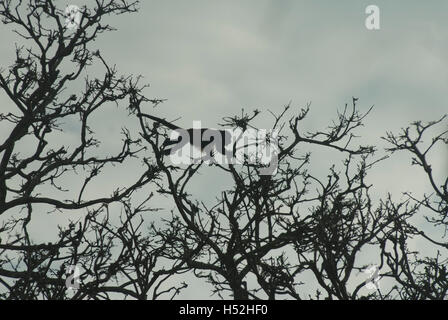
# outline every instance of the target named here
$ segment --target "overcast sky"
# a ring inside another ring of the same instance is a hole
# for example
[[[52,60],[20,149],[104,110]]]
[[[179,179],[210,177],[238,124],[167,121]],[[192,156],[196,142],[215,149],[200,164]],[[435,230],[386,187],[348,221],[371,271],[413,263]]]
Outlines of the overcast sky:
[[[167,102],[157,110],[158,115],[171,119],[183,117],[176,123],[190,127],[193,120],[201,120],[204,126],[217,126],[223,117],[240,113],[241,108],[278,111],[289,102],[297,108],[313,103],[306,129],[323,129],[336,115],[336,110],[351,102],[352,96],[359,97],[359,108],[365,112],[371,105],[375,106],[361,132],[366,142],[384,145],[379,138],[388,130],[395,131],[415,120],[434,120],[447,113],[448,65],[448,30],[447,26],[448,2],[444,0],[427,2],[421,1],[334,1],[264,0],[229,1],[207,0],[143,0],[137,14],[109,18],[108,22],[119,29],[115,32],[105,34],[94,44],[108,61],[116,65],[121,72],[127,74],[141,74],[151,86],[146,92],[147,97],[167,98]],[[410,160],[405,157],[397,157],[377,171],[371,180],[384,191],[427,190],[422,175],[410,170]],[[5,67],[13,61],[14,41],[20,41],[2,25],[0,29],[0,55],[1,67]],[[380,8],[380,30],[367,30],[365,26],[365,8],[372,3]],[[102,132],[106,138],[111,131],[120,133],[122,112],[110,112]],[[211,174],[195,185],[201,191],[220,190],[221,186],[211,183],[215,177]],[[435,168],[446,173],[446,151],[442,150],[432,157]],[[84,5],[83,1],[58,1],[62,9],[69,4]],[[206,297],[192,288],[185,297]],[[0,108],[6,108],[7,98],[0,92]],[[115,144],[114,140],[105,138],[105,143]],[[0,127],[0,136],[8,131]],[[120,177],[126,178],[126,171]]]
[[[269,0],[259,1],[161,1],[142,1],[140,13],[113,20],[119,31],[104,36],[98,45],[110,60],[116,63],[122,72],[142,74],[151,85],[147,95],[169,99],[157,112],[169,118],[183,117],[178,123],[191,126],[192,120],[202,120],[205,126],[215,126],[222,117],[239,113],[242,108],[278,111],[291,100],[294,107],[301,107],[311,100],[312,108],[308,124],[312,128],[320,128],[328,124],[339,109],[354,96],[360,98],[359,105],[362,111],[375,104],[373,112],[366,120],[365,141],[374,142],[388,130],[397,130],[414,120],[434,120],[447,112],[446,91],[448,87],[447,23],[448,1],[432,1],[430,6],[420,1],[297,1],[291,0],[273,1]],[[381,30],[368,31],[365,26],[365,7],[373,3],[380,8]]]

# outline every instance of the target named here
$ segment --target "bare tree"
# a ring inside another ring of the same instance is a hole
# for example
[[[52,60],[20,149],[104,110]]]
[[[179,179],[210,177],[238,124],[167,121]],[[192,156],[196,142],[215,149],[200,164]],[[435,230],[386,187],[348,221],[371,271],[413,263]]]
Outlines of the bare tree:
[[[111,103],[125,109],[134,98],[141,95],[144,87],[138,84],[139,77],[120,76],[115,67],[110,66],[100,52],[91,47],[97,36],[114,29],[104,21],[108,16],[136,12],[138,3],[126,1],[95,1],[92,7],[81,7],[79,25],[72,31],[66,24],[64,14],[52,0],[14,1],[0,1],[0,15],[4,24],[12,26],[14,32],[24,41],[24,46],[16,46],[14,63],[0,72],[0,87],[7,96],[11,105],[10,112],[0,114],[0,125],[11,128],[10,133],[0,141],[0,284],[0,297],[10,299],[108,298],[112,297],[155,298],[164,294],[176,294],[182,285],[165,289],[162,284],[168,276],[182,267],[176,263],[172,268],[156,270],[164,243],[142,230],[141,216],[155,211],[146,205],[153,195],[147,195],[143,201],[131,203],[130,198],[135,192],[158,177],[158,167],[143,164],[139,177],[129,186],[118,185],[112,193],[96,197],[85,191],[110,166],[123,166],[140,155],[145,149],[138,138],[133,138],[129,130],[123,127],[121,144],[115,154],[110,154],[95,136],[92,117],[99,114],[106,118]],[[86,211],[85,218],[74,218],[60,229],[53,242],[44,243],[30,235],[29,228],[40,212],[50,212],[54,215],[66,215],[81,210]],[[68,290],[65,273],[72,264],[80,268],[79,280],[83,283],[76,292]],[[67,121],[78,127],[77,144],[69,144],[64,141],[64,125]],[[79,190],[74,190],[73,178],[81,184]],[[93,76],[101,67],[104,71],[103,75]]]
[[[420,210],[419,214],[424,214],[426,224],[417,224],[413,221],[397,224],[395,235],[388,239],[388,245],[383,245],[382,250],[390,270],[389,276],[396,280],[396,284],[393,288],[390,295],[394,298],[407,299],[447,299],[448,293],[448,279],[447,275],[448,261],[448,243],[446,239],[446,235],[448,228],[448,173],[443,162],[441,167],[435,168],[431,165],[431,158],[441,154],[448,144],[448,133],[445,114],[440,120],[424,123],[420,121],[413,122],[410,126],[405,128],[398,134],[388,133],[384,139],[391,145],[387,150],[391,153],[403,151],[411,155],[411,164],[423,170],[428,182],[421,181],[421,185],[428,184],[433,193],[419,196],[406,191],[405,196]],[[414,239],[424,239],[427,250],[421,251],[409,249],[408,241]]]
[[[214,205],[208,206],[200,199],[195,199],[188,191],[188,185],[204,166],[203,162],[182,168],[167,162],[163,149],[164,131],[148,122],[140,107],[136,106],[141,123],[142,135],[154,151],[156,164],[160,167],[166,178],[166,185],[161,185],[160,191],[171,196],[179,213],[167,222],[167,227],[154,232],[171,244],[171,250],[165,253],[167,258],[172,259],[181,256],[197,277],[204,278],[214,287],[213,292],[222,297],[230,295],[236,299],[289,298],[301,299],[310,297],[300,293],[303,275],[311,271],[317,284],[316,296],[320,298],[321,290],[326,291],[326,299],[360,299],[359,291],[365,284],[364,279],[350,292],[348,288],[353,274],[367,266],[358,264],[355,256],[368,245],[380,247],[395,227],[395,222],[404,220],[415,212],[415,208],[404,205],[397,207],[389,200],[381,201],[377,207],[372,203],[366,178],[367,173],[380,159],[374,160],[375,147],[367,146],[352,147],[355,130],[362,125],[362,121],[366,115],[358,113],[354,97],[352,109],[346,105],[336,121],[325,131],[302,133],[299,128],[309,111],[309,105],[288,121],[282,121],[291,107],[286,106],[282,113],[275,115],[272,128],[282,131],[289,127],[290,134],[280,134],[277,174],[269,176],[261,175],[262,165],[246,161],[242,166],[215,164],[216,168],[232,178],[234,186],[227,190],[222,190]],[[341,170],[331,167],[326,181],[309,173],[310,154],[297,149],[306,145],[312,145],[333,150],[347,155]],[[244,114],[226,119],[226,125],[244,130],[250,127],[259,112],[255,111],[253,115]]]
[[[63,12],[50,0],[0,1],[0,15],[4,24],[11,26],[26,45],[16,47],[14,64],[0,71],[0,87],[10,102],[10,111],[0,113],[0,123],[11,131],[0,143],[0,299],[108,299],[121,298],[144,299],[175,298],[188,283],[176,280],[178,274],[188,274],[210,282],[212,294],[222,298],[255,299],[447,299],[447,277],[446,236],[448,205],[448,178],[433,169],[430,156],[438,146],[448,144],[446,129],[433,135],[429,131],[444,125],[445,117],[430,123],[415,122],[399,134],[387,133],[388,156],[381,157],[374,146],[355,145],[357,134],[370,110],[360,113],[356,97],[337,114],[337,118],[327,129],[307,132],[303,129],[310,107],[294,110],[288,105],[278,114],[272,113],[272,130],[279,133],[277,137],[266,136],[266,144],[278,144],[273,171],[266,175],[266,164],[245,158],[239,163],[217,163],[206,157],[217,177],[230,178],[215,197],[196,195],[191,186],[206,168],[206,161],[181,165],[173,164],[165,147],[174,145],[166,129],[179,127],[148,112],[145,106],[158,106],[163,100],[145,98],[139,76],[122,76],[93,45],[93,41],[104,32],[114,29],[103,21],[109,16],[137,12],[137,3],[122,0],[96,1],[93,6],[79,9],[80,19],[74,29],[68,27]],[[433,192],[420,196],[407,192],[404,199],[396,201],[391,194],[382,199],[375,196],[368,174],[378,164],[399,151],[411,153],[413,164],[422,169]],[[95,115],[107,116],[107,107],[112,104],[128,112],[128,119],[138,122],[138,133],[122,128],[122,139],[118,151],[110,155],[95,133]],[[125,187],[118,181],[112,193],[97,196],[88,189],[101,177],[115,178],[106,171],[114,166],[125,168],[130,162],[138,176]],[[56,215],[72,215],[49,243],[32,234],[32,225],[43,211]],[[252,113],[224,118],[222,126],[243,133],[256,128],[261,113],[257,109]],[[387,280],[386,285],[367,292],[368,279],[358,276],[369,264],[376,263],[375,279]],[[311,151],[326,150],[331,163],[327,172],[313,169]],[[172,204],[171,217],[160,222],[158,206],[156,196],[168,197]],[[61,140],[67,121],[78,126],[75,145]],[[411,242],[421,238],[436,253],[432,255],[413,250]],[[415,220],[425,214],[427,225],[423,226]],[[101,67],[104,72],[101,76],[94,76]],[[76,274],[67,275],[74,265]],[[428,134],[432,136],[426,145],[424,139]],[[367,251],[370,261],[361,258]],[[236,144],[231,149],[235,156]]]

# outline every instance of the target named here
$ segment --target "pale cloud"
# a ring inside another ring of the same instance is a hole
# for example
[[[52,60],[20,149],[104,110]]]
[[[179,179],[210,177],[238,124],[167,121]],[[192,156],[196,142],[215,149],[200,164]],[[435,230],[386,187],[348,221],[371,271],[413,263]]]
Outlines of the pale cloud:
[[[363,1],[238,1],[141,1],[141,11],[137,14],[109,19],[110,23],[118,27],[118,31],[102,36],[95,44],[107,59],[125,74],[142,74],[151,86],[146,92],[149,97],[168,98],[167,102],[153,111],[172,120],[180,116],[179,125],[191,126],[193,120],[201,120],[205,126],[217,127],[222,117],[240,113],[242,108],[278,111],[291,100],[295,107],[301,107],[309,101],[313,102],[310,117],[304,126],[305,130],[322,129],[336,116],[336,108],[340,108],[354,96],[360,97],[359,106],[364,110],[376,105],[361,132],[366,142],[384,147],[384,143],[379,139],[388,129],[395,132],[413,120],[435,120],[448,111],[446,93],[448,85],[447,34],[447,22],[448,2],[436,0],[429,5],[419,1],[375,1],[381,10],[382,30],[369,32],[364,26],[364,9],[371,2]],[[417,192],[429,191],[423,174],[410,167],[410,159],[404,156],[396,156],[371,173],[370,180],[381,194],[391,190],[398,195],[403,191],[411,189]],[[102,117],[97,118],[97,131],[105,143],[106,151],[118,148],[119,134],[127,113],[109,109],[106,126]],[[215,168],[211,167],[192,181],[192,191],[206,200],[213,199],[224,186],[216,184]],[[115,182],[106,177],[89,190],[91,197],[107,192],[117,183],[126,182],[142,170],[139,164],[115,170]],[[3,26],[0,33],[3,44],[0,48],[1,67],[6,67],[13,58],[15,37]],[[68,130],[54,141],[61,143],[76,141],[76,123],[66,123]],[[447,151],[443,150],[434,155],[434,163],[442,173],[447,166]],[[316,155],[315,169],[324,175],[329,165]],[[48,225],[42,220],[35,225],[36,233],[44,236]],[[207,296],[193,289],[188,289],[183,297],[190,298]],[[6,97],[0,93],[1,112],[9,107]],[[158,205],[171,209],[170,204],[165,198],[158,198]],[[65,217],[52,215],[52,228]],[[10,130],[1,124],[0,134],[3,138]],[[136,132],[137,122],[128,121],[127,125]],[[84,1],[71,1],[70,3],[82,5]],[[222,184],[230,184],[230,180],[222,180]],[[204,293],[209,288],[203,284]],[[148,112],[154,110],[148,105]]]

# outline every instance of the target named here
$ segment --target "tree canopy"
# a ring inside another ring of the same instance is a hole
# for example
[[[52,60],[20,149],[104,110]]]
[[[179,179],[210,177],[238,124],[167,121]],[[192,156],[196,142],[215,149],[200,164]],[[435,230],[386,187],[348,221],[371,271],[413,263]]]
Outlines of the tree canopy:
[[[139,75],[121,75],[94,44],[95,39],[112,30],[109,16],[136,13],[138,2],[122,0],[96,1],[80,10],[79,26],[68,28],[63,11],[52,0],[0,1],[0,17],[23,40],[15,49],[15,61],[0,69],[0,88],[10,104],[1,108],[0,121],[9,134],[0,138],[0,299],[167,299],[177,297],[193,278],[209,282],[212,297],[242,299],[446,299],[448,287],[447,271],[448,173],[432,169],[431,155],[448,145],[447,115],[428,123],[417,121],[403,129],[385,133],[383,139],[388,145],[383,157],[376,146],[364,145],[358,132],[372,108],[362,109],[355,97],[337,113],[336,118],[328,127],[309,132],[302,129],[310,110],[310,104],[298,109],[289,104],[277,112],[255,110],[223,118],[222,127],[246,132],[249,128],[258,129],[257,119],[264,115],[272,117],[270,130],[278,132],[275,174],[264,175],[265,164],[246,160],[239,163],[207,163],[203,161],[182,165],[172,163],[164,151],[164,143],[171,132],[146,116],[156,116],[163,99],[148,99]],[[417,170],[423,172],[426,180],[415,182],[428,185],[432,193],[420,195],[404,191],[398,199],[393,195],[379,196],[369,180],[369,173],[381,163],[395,158],[398,152],[405,153]],[[97,117],[107,120],[111,106],[125,112],[133,127],[120,126],[121,138],[118,149],[113,151],[96,135]],[[220,190],[217,195],[197,194],[191,182],[209,169],[229,183],[217,183]],[[312,150],[324,150],[338,159],[323,174],[312,169]],[[58,220],[64,218],[49,243],[29,230],[33,222],[42,218],[40,229],[44,234],[46,221]],[[90,188],[99,179],[107,179],[114,188],[110,194]],[[130,183],[121,183],[116,177],[117,167],[129,172]],[[375,264],[375,279],[360,275],[370,267]],[[421,250],[414,250],[412,242],[424,243]]]

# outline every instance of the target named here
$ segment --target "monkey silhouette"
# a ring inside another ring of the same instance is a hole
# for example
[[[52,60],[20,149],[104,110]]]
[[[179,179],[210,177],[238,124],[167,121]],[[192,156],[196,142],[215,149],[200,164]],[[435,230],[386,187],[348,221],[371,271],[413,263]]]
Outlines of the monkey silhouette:
[[[201,151],[205,153],[207,158],[213,158],[213,153],[216,148],[216,151],[224,156],[227,156],[225,147],[231,143],[232,136],[227,130],[223,130],[207,128],[192,128],[184,129],[169,122],[164,119],[159,118],[155,116],[144,114],[140,114],[138,115],[152,120],[181,134],[176,138],[167,138],[162,145],[162,153],[167,156],[172,154],[186,145],[189,144]],[[201,139],[197,139],[198,136]]]

